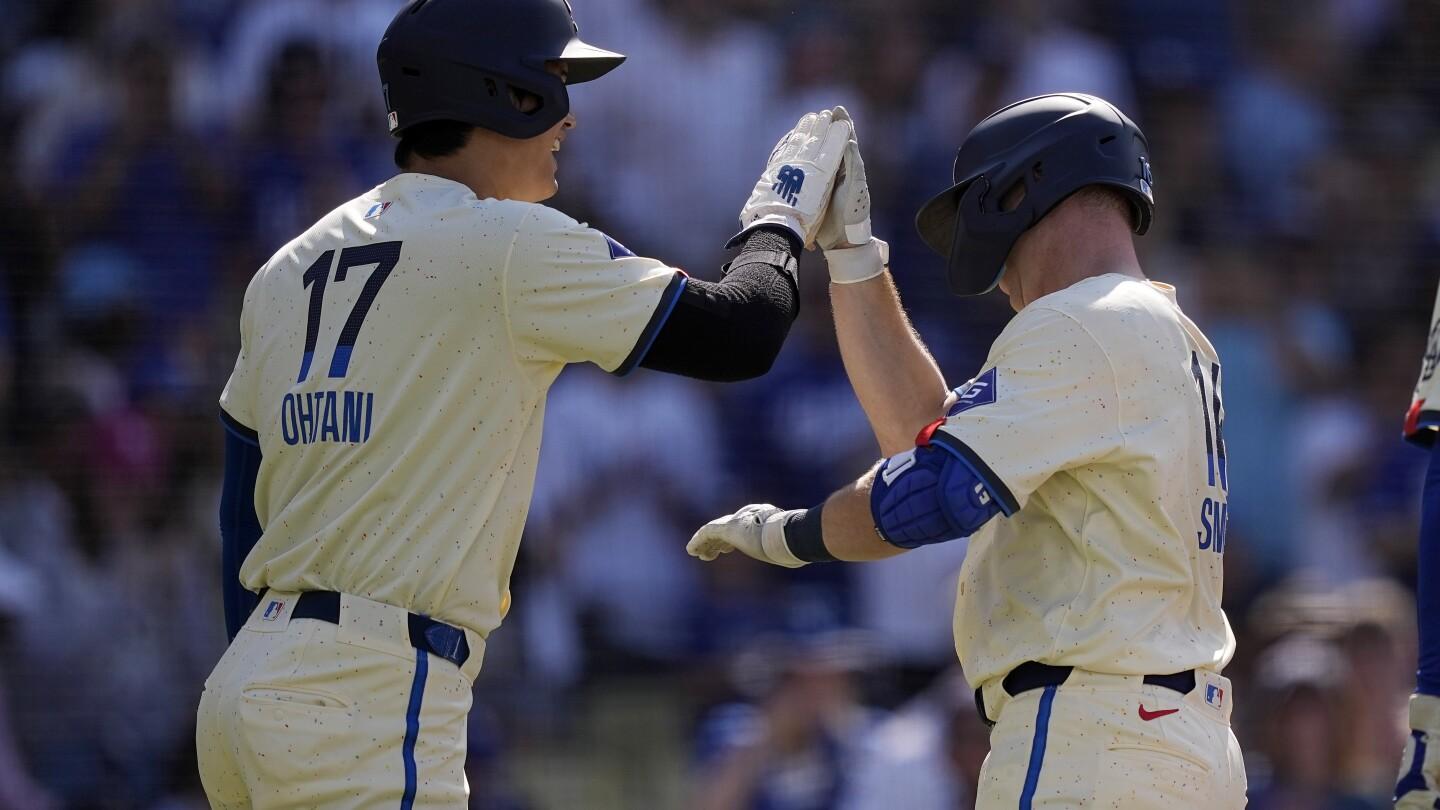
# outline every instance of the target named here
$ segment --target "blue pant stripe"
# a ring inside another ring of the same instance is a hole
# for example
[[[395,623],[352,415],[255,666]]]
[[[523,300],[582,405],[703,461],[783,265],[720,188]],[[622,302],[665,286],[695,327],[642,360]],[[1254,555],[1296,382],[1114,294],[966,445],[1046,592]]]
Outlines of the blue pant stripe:
[[[415,760],[415,747],[419,729],[419,721],[421,705],[428,668],[428,653],[422,650],[416,649],[416,667],[406,717],[406,731],[402,748],[405,784],[400,810],[412,810],[417,789],[417,768]]]
[[[1056,684],[1045,687],[1039,703],[1029,764],[1024,785],[1019,802],[1019,810],[1031,810],[1033,798],[1037,788],[1045,751],[1052,705],[1057,688]]]

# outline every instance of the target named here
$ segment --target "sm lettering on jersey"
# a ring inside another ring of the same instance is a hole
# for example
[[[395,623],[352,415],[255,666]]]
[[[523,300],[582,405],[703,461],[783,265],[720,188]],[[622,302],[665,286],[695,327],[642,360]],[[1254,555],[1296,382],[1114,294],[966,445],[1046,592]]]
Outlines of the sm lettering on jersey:
[[[1200,402],[1206,452],[1206,466],[1205,475],[1208,492],[1199,505],[1199,520],[1200,530],[1196,532],[1198,549],[1221,554],[1224,550],[1228,525],[1228,474],[1226,452],[1223,436],[1224,410],[1221,395],[1221,366],[1211,362],[1208,369],[1203,368],[1197,352],[1191,352],[1190,367]]]
[[[369,440],[373,423],[374,397],[373,392],[339,391],[326,391],[286,394],[281,405],[281,429],[283,440],[289,445],[306,445],[324,442],[359,444]]]

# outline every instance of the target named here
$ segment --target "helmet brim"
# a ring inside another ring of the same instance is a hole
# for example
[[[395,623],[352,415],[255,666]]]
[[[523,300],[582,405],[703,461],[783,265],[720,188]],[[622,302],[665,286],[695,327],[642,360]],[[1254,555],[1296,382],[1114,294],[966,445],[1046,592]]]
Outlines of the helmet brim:
[[[594,46],[573,38],[557,58],[565,62],[568,72],[566,83],[571,85],[591,81],[604,75],[619,66],[627,57],[623,54],[617,53]]]

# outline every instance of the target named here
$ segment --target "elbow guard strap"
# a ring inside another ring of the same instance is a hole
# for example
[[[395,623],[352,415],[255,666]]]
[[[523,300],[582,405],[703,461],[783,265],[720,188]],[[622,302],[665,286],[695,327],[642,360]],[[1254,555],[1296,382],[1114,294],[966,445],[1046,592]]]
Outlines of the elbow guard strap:
[[[886,459],[878,470],[871,490],[871,513],[878,532],[885,541],[899,547],[909,549],[969,536],[1002,510],[983,482],[964,461],[947,451],[935,446],[921,446]]]

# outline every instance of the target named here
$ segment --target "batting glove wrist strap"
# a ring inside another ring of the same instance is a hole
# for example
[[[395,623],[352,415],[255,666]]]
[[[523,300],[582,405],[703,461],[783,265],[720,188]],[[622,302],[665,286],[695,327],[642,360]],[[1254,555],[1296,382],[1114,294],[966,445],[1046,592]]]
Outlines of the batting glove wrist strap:
[[[785,535],[785,526],[794,517],[803,514],[804,510],[790,510],[773,514],[766,518],[762,526],[762,545],[767,561],[788,568],[799,568],[807,563],[794,554],[790,548]]]
[[[741,232],[726,245],[734,247],[752,228],[767,224],[785,227],[796,233],[805,247],[811,246],[830,199],[836,175],[854,128],[847,116],[837,120],[831,110],[806,114],[776,145],[763,172],[740,213]]]
[[[887,242],[873,237],[865,244],[855,247],[825,250],[824,254],[832,283],[841,284],[851,284],[871,279],[885,272],[889,264],[889,248]]]
[[[721,555],[737,549],[757,560],[790,568],[802,567],[806,563],[792,553],[785,539],[785,524],[796,514],[797,510],[786,511],[769,504],[751,504],[734,513],[712,521],[696,532],[687,545],[687,553],[706,561],[712,561]]]

